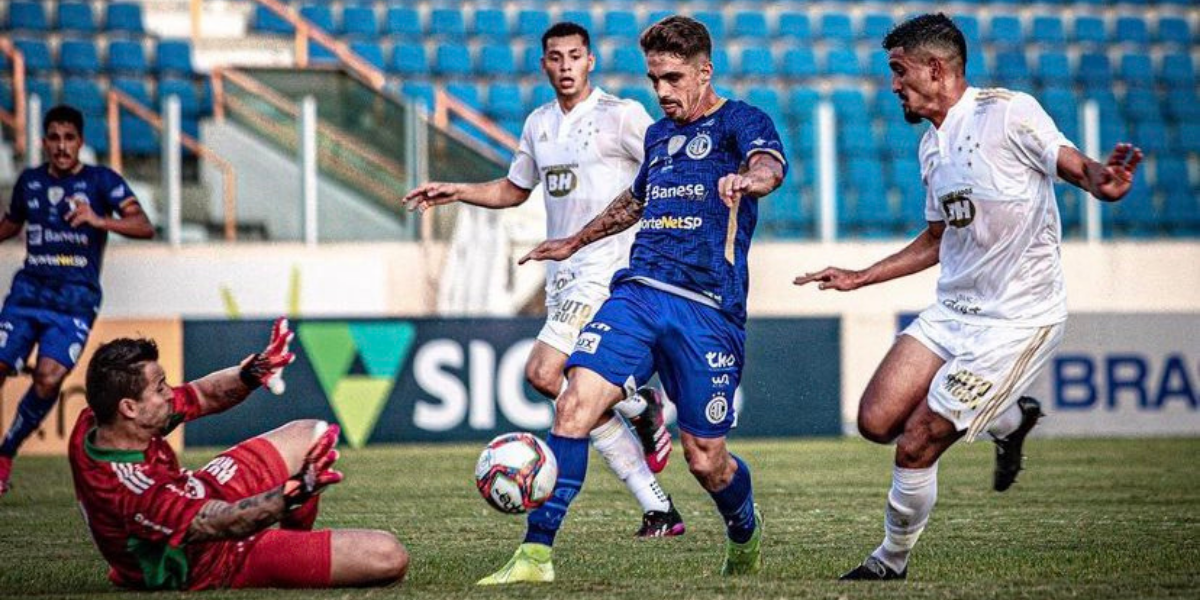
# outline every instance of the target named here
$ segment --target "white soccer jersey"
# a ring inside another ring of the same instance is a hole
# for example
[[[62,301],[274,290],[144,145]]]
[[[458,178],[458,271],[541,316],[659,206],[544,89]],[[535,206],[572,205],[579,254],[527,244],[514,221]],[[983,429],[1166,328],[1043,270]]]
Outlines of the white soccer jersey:
[[[631,185],[644,156],[644,134],[653,120],[637,101],[621,99],[596,88],[567,114],[555,100],[534,110],[525,122],[518,150],[510,166],[508,179],[521,188],[531,189],[541,182],[546,206],[548,240],[566,237],[579,231]],[[547,290],[577,278],[600,279],[606,284],[615,271],[627,265],[636,227],[586,246],[562,263],[552,262],[547,265]]]
[[[971,87],[949,111],[940,128],[930,128],[922,139],[919,152],[922,176],[927,191],[926,219],[947,223],[940,247],[941,271],[937,289],[938,316],[983,325],[1043,326],[1066,320],[1064,279],[1060,261],[1060,221],[1053,188],[1059,148],[1075,146],[1065,138],[1036,100],[1027,94],[1001,89],[979,89]]]

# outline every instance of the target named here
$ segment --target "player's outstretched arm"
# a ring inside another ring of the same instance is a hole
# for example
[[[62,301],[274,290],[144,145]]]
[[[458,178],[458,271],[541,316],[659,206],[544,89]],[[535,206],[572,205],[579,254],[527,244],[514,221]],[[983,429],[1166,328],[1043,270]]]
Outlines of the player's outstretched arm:
[[[850,291],[873,284],[880,283],[922,271],[939,263],[940,240],[945,229],[945,222],[929,222],[927,229],[903,249],[863,270],[855,271],[834,267],[830,267],[794,278],[793,285],[802,286],[816,281],[820,290],[832,289],[839,291]]]
[[[461,202],[486,208],[499,209],[520,205],[528,199],[531,191],[520,187],[507,178],[500,178],[489,182],[474,184],[459,183],[429,182],[410,191],[402,200],[410,211],[417,210],[423,212],[431,207],[457,202]]]
[[[594,242],[627,229],[639,221],[645,209],[645,204],[635,198],[629,189],[619,195],[606,209],[571,237],[546,241],[540,244],[519,260],[517,264],[523,264],[530,260],[565,260],[583,247]]]
[[[90,204],[83,202],[76,204],[74,209],[66,215],[67,222],[73,227],[79,227],[86,224],[98,229],[120,234],[127,237],[138,239],[151,239],[154,235],[154,229],[147,216],[136,199],[128,198],[120,206],[118,211],[121,217],[118,219],[102,217],[93,211]]]
[[[781,185],[784,175],[783,165],[777,157],[771,154],[760,152],[751,155],[746,172],[738,174],[730,174],[722,177],[718,183],[719,196],[727,206],[732,207],[745,195],[761,198],[771,193]]]
[[[245,537],[270,526],[279,521],[289,511],[303,504],[329,486],[338,483],[343,479],[343,475],[332,468],[339,456],[335,448],[340,431],[336,425],[332,425],[322,433],[307,454],[300,470],[282,485],[262,493],[233,502],[211,500],[203,505],[190,524],[184,542],[203,542],[221,539],[233,539]]]
[[[1120,143],[1115,146],[1106,163],[1102,164],[1084,155],[1074,148],[1062,147],[1058,153],[1057,168],[1060,177],[1103,201],[1117,201],[1123,198],[1131,188],[1134,175],[1143,155],[1140,149],[1128,143]]]
[[[0,242],[5,241],[17,235],[22,228],[22,223],[12,221],[7,218],[0,219]]]
[[[201,416],[223,411],[240,403],[259,387],[271,387],[273,391],[282,392],[281,370],[292,362],[296,356],[288,349],[294,333],[287,328],[287,319],[279,318],[274,324],[270,341],[263,351],[249,356],[238,365],[209,374],[190,383],[197,393],[201,409]],[[278,384],[272,382],[276,379],[280,380]]]

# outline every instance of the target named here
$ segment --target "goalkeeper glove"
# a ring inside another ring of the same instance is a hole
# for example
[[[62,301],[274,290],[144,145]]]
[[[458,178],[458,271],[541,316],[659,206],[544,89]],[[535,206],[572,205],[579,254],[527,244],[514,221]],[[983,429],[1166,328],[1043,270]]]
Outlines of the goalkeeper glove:
[[[328,486],[342,481],[344,474],[331,468],[340,455],[335,448],[341,429],[336,425],[329,425],[322,421],[317,431],[317,439],[309,450],[299,471],[285,482],[283,490],[285,506],[290,510],[303,504]]]
[[[281,317],[275,321],[270,341],[264,351],[250,356],[241,362],[239,376],[242,382],[252,390],[262,386],[268,387],[276,395],[282,394],[285,386],[282,377],[283,368],[294,361],[295,355],[288,350],[294,335],[289,328],[287,319]]]

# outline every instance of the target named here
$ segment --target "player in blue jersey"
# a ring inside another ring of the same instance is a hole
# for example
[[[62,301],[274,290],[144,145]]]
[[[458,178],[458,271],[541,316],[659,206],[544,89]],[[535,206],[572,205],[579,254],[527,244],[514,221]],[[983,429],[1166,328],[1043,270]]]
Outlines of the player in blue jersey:
[[[650,27],[640,37],[649,76],[666,117],[652,125],[645,135],[645,160],[632,186],[575,235],[542,243],[521,260],[563,260],[589,244],[641,223],[633,245],[629,267],[614,274],[611,295],[581,334],[567,365],[568,387],[559,398],[549,444],[557,457],[559,473],[553,498],[529,516],[526,538],[508,564],[479,584],[554,581],[551,546],[572,500],[580,492],[587,469],[588,429],[601,414],[657,373],[678,409],[678,424],[689,469],[713,498],[728,530],[723,574],[755,573],[761,569],[761,518],[754,504],[749,467],[726,449],[725,438],[735,419],[732,401],[742,371],[748,282],[747,255],[757,218],[757,200],[780,186],[787,168],[779,137],[768,115],[744,103],[718,98],[712,86],[711,40],[705,27],[693,19],[672,15]]]
[[[83,165],[78,158],[83,142],[83,114],[64,104],[48,110],[43,121],[43,166],[24,170],[14,186],[7,212],[0,222],[0,243],[26,230],[26,260],[23,268],[15,275],[0,315],[0,388],[9,375],[17,372],[35,344],[39,347],[31,385],[19,404],[15,417],[0,445],[0,497],[8,491],[13,458],[22,442],[37,428],[56,402],[64,380],[77,362],[101,303],[100,272],[108,231],[143,240],[153,237],[154,230],[126,181],[107,167]]]

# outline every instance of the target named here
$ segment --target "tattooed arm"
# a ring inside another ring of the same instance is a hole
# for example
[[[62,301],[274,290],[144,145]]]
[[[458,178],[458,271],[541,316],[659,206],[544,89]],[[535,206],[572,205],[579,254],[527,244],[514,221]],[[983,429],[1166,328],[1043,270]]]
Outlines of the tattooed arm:
[[[200,510],[190,524],[184,543],[242,538],[266,528],[280,520],[286,512],[287,506],[284,496],[284,486],[280,486],[260,494],[232,502],[210,500]]]
[[[629,189],[619,195],[605,210],[586,225],[582,230],[567,238],[545,241],[519,260],[519,265],[531,260],[565,260],[586,245],[628,229],[639,221],[645,209],[645,203],[635,198]]]
[[[238,365],[217,371],[189,383],[195,391],[201,408],[200,415],[207,415],[221,412],[235,406],[245,400],[256,387],[249,387],[241,376],[242,367]]]

